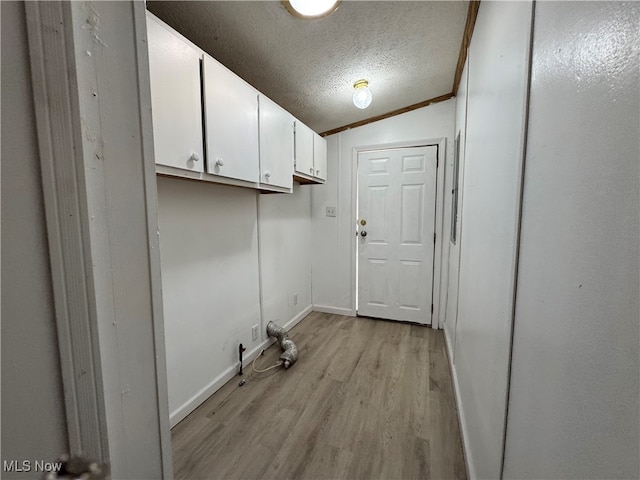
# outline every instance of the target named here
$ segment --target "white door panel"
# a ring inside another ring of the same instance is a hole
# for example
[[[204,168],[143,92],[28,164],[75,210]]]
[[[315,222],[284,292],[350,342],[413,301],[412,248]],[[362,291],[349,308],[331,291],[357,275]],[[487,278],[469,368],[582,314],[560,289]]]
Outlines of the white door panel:
[[[288,113],[264,95],[259,95],[259,128],[260,150],[260,183],[288,188],[292,188],[293,182],[292,172],[294,161],[294,144],[293,117]]]
[[[313,145],[314,151],[313,160],[314,172],[313,176],[323,180],[327,180],[327,140],[314,132],[313,139]]]
[[[147,25],[154,147],[155,163],[200,172],[204,171],[203,136],[201,105],[200,63],[202,54],[153,16],[147,15]]]
[[[437,146],[402,148],[360,153],[358,169],[358,292],[359,299],[358,314],[366,316],[427,324],[431,322],[432,288],[434,245],[437,154]]]
[[[314,132],[308,127],[297,119],[295,122],[295,170],[296,172],[312,176],[314,175],[314,164],[313,153],[314,155],[313,140]]]
[[[207,159],[207,173],[252,182],[259,182],[259,142],[258,119],[258,94],[256,90],[210,56],[204,55],[203,81],[204,83]]]

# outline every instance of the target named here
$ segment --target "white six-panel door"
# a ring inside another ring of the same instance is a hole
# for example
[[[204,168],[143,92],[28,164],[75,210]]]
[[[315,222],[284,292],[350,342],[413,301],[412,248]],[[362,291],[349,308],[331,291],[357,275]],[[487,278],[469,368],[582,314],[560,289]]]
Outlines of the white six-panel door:
[[[426,324],[431,324],[432,289],[435,225],[437,146],[428,146],[361,152],[358,158],[358,315]]]

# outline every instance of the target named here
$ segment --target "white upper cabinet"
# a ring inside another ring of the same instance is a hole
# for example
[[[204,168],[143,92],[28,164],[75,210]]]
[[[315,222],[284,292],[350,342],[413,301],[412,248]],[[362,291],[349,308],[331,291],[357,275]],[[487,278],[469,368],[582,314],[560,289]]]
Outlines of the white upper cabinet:
[[[203,135],[201,105],[200,63],[201,53],[176,33],[151,15],[147,15],[147,24],[153,130],[155,161],[159,164],[197,172],[204,172]]]
[[[300,121],[295,120],[295,164],[294,175],[295,179],[301,183],[323,183],[326,179],[326,168],[327,162],[326,157],[327,153],[326,140],[312,130]]]
[[[259,180],[258,91],[211,57],[205,54],[203,71],[204,99],[207,158],[207,170],[208,174],[257,183]]]
[[[295,172],[301,174],[312,177],[314,173],[313,156],[313,140],[314,132],[308,127],[297,119],[295,122]]]
[[[302,183],[323,183],[326,179],[326,141],[316,133],[210,56],[147,11],[147,25],[153,129],[156,170],[157,174],[258,189],[264,191],[291,193],[294,179]]]
[[[313,146],[314,152],[314,177],[321,179],[326,181],[327,177],[327,143],[326,139],[322,137],[318,134],[314,132]]]
[[[294,161],[294,145],[293,116],[263,95],[259,95],[259,131],[260,153],[260,181],[261,187],[281,187],[285,189],[292,189],[293,185],[292,173]]]

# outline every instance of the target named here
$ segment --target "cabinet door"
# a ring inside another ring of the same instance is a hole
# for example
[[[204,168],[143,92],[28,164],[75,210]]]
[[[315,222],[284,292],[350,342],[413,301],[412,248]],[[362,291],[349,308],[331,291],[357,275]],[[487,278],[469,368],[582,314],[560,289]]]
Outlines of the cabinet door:
[[[314,146],[314,176],[322,180],[327,180],[327,143],[325,139],[316,133],[314,133],[314,138],[313,142]]]
[[[293,182],[294,144],[293,117],[267,97],[259,95],[259,129],[260,151],[260,183],[288,188],[292,188]]]
[[[215,175],[258,183],[259,171],[258,128],[258,95],[256,90],[217,61],[205,54],[203,71],[206,142],[207,152],[207,173]]]
[[[200,69],[201,52],[193,47],[154,17],[147,15],[147,24],[154,147],[155,163],[200,172],[204,172],[203,138]]]
[[[301,122],[296,120],[295,125],[295,158],[296,162],[295,171],[306,175],[313,176],[314,174],[313,157],[313,138],[314,132],[308,127]]]

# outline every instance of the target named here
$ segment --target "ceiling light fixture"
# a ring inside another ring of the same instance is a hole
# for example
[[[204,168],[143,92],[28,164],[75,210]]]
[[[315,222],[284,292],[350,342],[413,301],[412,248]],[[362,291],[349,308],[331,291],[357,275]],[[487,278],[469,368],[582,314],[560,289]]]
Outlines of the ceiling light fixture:
[[[321,18],[330,14],[338,8],[340,0],[283,0],[282,3],[291,14],[297,17],[305,19],[314,19]]]
[[[372,98],[372,94],[368,86],[368,81],[363,79],[356,82],[354,84],[353,102],[356,107],[362,109],[367,108],[371,104]]]

